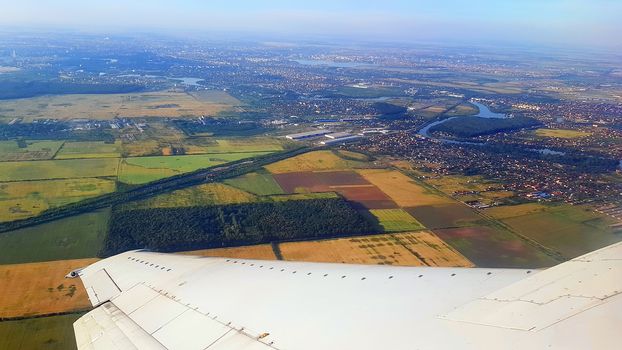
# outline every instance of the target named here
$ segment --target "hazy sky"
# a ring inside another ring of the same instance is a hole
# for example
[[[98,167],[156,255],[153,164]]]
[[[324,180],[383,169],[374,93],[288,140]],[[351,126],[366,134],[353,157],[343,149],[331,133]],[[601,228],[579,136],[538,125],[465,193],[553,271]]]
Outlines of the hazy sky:
[[[622,0],[378,0],[374,1],[364,0],[179,0],[174,1],[150,0],[0,0],[0,25],[27,28],[55,27],[99,31],[104,30],[181,31],[211,32],[223,31],[261,33],[285,36],[324,36],[376,40],[419,41],[512,42],[542,44],[566,44],[620,47],[622,28]]]

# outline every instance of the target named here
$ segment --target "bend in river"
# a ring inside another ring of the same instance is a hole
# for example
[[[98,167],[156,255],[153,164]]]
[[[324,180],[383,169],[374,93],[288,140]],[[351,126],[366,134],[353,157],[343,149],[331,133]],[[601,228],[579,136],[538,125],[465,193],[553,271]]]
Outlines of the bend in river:
[[[477,115],[471,117],[490,118],[507,118],[507,115],[499,113],[492,112],[488,107],[480,103],[471,101],[469,102],[478,107],[479,111]],[[430,129],[435,126],[446,122],[453,119],[458,117],[452,117],[436,121],[435,121],[425,126],[417,132],[420,135],[429,138],[436,138],[430,135],[429,132]],[[457,143],[458,141],[449,140],[445,139],[437,139],[446,142]],[[476,143],[469,143],[470,144],[478,144]]]

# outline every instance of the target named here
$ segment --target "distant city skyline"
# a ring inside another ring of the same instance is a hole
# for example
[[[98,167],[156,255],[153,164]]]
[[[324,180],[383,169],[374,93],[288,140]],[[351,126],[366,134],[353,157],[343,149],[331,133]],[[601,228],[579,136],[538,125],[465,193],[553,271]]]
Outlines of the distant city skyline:
[[[0,14],[0,25],[5,27],[36,28],[57,28],[87,31],[135,31],[173,33],[193,32],[198,34],[213,32],[250,33],[286,37],[326,37],[376,41],[417,41],[526,44],[541,45],[596,46],[614,48],[621,46],[617,33],[622,33],[622,22],[618,19],[622,12],[622,1],[610,0],[524,0],[520,1],[494,0],[461,1],[457,0],[412,1],[326,0],[304,1],[267,0],[209,1],[185,0],[178,1],[146,0],[128,1],[22,0],[18,2],[3,1]]]

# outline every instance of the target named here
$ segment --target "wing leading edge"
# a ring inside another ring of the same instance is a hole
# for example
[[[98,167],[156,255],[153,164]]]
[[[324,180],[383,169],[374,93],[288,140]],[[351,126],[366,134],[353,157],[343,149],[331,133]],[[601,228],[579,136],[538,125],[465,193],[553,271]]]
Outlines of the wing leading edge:
[[[138,251],[127,252],[98,262],[79,272],[95,309],[73,324],[79,349],[387,349],[426,349],[541,348],[554,349],[617,348],[615,339],[622,323],[622,244],[616,244],[543,271],[508,269],[391,267],[194,257]]]

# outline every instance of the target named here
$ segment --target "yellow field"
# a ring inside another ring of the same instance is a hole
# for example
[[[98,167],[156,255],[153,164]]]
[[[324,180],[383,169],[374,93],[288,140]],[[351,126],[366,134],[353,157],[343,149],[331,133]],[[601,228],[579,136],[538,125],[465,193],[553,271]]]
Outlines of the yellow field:
[[[422,231],[415,233],[387,234],[316,241],[284,243],[280,244],[280,250],[285,260],[294,261],[345,263],[397,265],[402,266],[433,266],[456,267],[470,267],[474,266],[471,262],[431,232]]]
[[[543,137],[562,138],[568,139],[575,138],[579,138],[586,137],[591,135],[591,133],[582,131],[566,129],[554,129],[540,128],[535,131],[535,135]]]
[[[0,221],[9,221],[34,216],[51,207],[56,207],[81,200],[87,198],[109,193],[114,192],[116,188],[115,182],[111,180],[92,178],[84,178],[82,179],[72,179],[16,182],[0,183]]]
[[[265,166],[268,171],[275,174],[293,172],[311,171],[338,170],[349,169],[362,166],[363,162],[345,160],[339,157],[330,151],[316,151],[307,153],[294,157],[290,158]]]
[[[179,190],[136,202],[132,203],[132,208],[166,208],[183,207],[205,205],[221,205],[255,202],[258,198],[254,195],[236,188],[220,183],[210,183]]]
[[[79,279],[67,279],[63,277],[73,269],[84,267],[96,261],[98,259],[80,259],[78,260],[66,260],[36,263],[5,265],[0,265],[0,313],[0,317],[8,317],[29,316],[86,309],[91,306],[84,288]]]
[[[231,109],[231,105],[226,103],[201,101],[186,93],[161,91],[161,92],[130,93],[124,94],[77,94],[46,96],[30,98],[0,101],[0,109],[5,110],[2,115],[5,119],[17,117],[23,117],[25,122],[52,116],[57,119],[71,119],[80,118],[109,120],[118,117],[168,117],[213,115]]]
[[[535,203],[526,203],[528,204],[512,205],[508,205],[489,208],[485,209],[484,213],[491,216],[496,219],[504,219],[542,212],[546,211],[547,207],[541,204]]]
[[[178,254],[193,255],[211,257],[221,257],[230,258],[247,259],[270,260],[276,260],[271,244],[263,244],[261,245],[247,246],[227,248],[220,248],[200,250],[182,252]]]
[[[364,178],[376,186],[386,194],[401,207],[409,207],[447,203],[453,202],[449,199],[431,192],[425,188],[419,185],[412,179],[398,171],[381,169],[366,169],[358,171]]]

